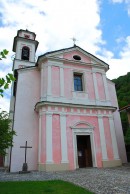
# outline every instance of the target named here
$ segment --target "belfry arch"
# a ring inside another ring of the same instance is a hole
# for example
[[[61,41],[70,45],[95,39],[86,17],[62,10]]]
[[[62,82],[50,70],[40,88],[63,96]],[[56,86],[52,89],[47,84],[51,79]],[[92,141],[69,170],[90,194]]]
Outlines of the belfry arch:
[[[26,60],[29,61],[30,53],[30,51],[29,47],[25,46],[22,48],[21,58],[22,60]]]

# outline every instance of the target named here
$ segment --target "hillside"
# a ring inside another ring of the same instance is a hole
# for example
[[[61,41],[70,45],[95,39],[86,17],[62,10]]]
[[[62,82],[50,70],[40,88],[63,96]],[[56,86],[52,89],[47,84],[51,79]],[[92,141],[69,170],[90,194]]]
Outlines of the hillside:
[[[115,83],[115,84],[117,95],[118,100],[119,108],[121,108],[129,104],[130,104],[130,72],[128,72],[127,75],[121,76],[116,79],[111,80]],[[126,113],[122,112],[121,115],[122,125],[124,130],[124,134],[125,132],[128,127],[128,122]]]
[[[119,78],[111,80],[115,83],[116,88],[117,96],[120,109],[121,108],[129,104],[130,104],[130,72],[128,72],[127,75],[121,76]]]

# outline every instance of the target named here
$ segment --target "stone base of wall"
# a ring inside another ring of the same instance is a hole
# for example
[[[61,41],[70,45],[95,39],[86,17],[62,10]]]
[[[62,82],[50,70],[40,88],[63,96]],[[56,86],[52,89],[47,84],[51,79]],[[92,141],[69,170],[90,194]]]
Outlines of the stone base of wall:
[[[122,164],[122,162],[119,158],[118,160],[104,161],[102,161],[103,167],[115,167],[123,165]]]
[[[39,163],[38,166],[38,171],[62,171],[69,170],[69,164],[67,163],[55,164],[51,163],[45,164]]]

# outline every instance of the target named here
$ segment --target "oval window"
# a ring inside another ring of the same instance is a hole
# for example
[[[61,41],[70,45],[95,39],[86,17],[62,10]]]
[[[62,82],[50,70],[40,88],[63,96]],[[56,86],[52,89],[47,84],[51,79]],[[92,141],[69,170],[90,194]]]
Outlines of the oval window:
[[[77,55],[75,55],[72,57],[76,60],[81,60],[81,57]]]

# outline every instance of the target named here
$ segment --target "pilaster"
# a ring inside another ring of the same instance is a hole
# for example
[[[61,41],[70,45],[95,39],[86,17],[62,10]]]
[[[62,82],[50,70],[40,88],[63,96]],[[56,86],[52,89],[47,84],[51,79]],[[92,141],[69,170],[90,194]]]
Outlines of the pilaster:
[[[61,162],[64,163],[68,163],[68,158],[67,145],[67,141],[66,126],[66,115],[65,114],[61,114],[60,116],[60,120],[61,134],[61,154],[62,158]]]
[[[94,72],[92,73],[93,75],[94,87],[96,100],[99,100],[98,88],[97,84],[96,73]]]
[[[46,163],[52,163],[53,161],[52,155],[53,157],[52,152],[52,113],[46,113]]]
[[[44,75],[44,70],[42,66],[41,71],[41,100],[44,94],[43,93],[43,85],[44,79],[43,81]]]
[[[99,129],[100,135],[101,146],[102,154],[102,160],[108,160],[107,154],[106,143],[104,129],[102,116],[98,116]]]
[[[38,148],[38,163],[42,162],[41,161],[41,149],[42,135],[42,123],[41,125],[42,119],[42,115],[43,114],[39,113],[39,135]]]
[[[48,80],[47,91],[47,95],[50,96],[52,95],[52,67],[50,66],[48,66]]]
[[[109,100],[109,96],[108,85],[106,79],[106,75],[104,74],[102,74],[104,86],[106,99],[108,101]]]
[[[60,96],[63,97],[64,95],[64,71],[63,67],[60,67]]]
[[[115,130],[113,118],[111,117],[109,117],[110,130],[112,142],[113,151],[114,157],[114,159],[119,159],[119,155],[118,150],[117,143]]]

